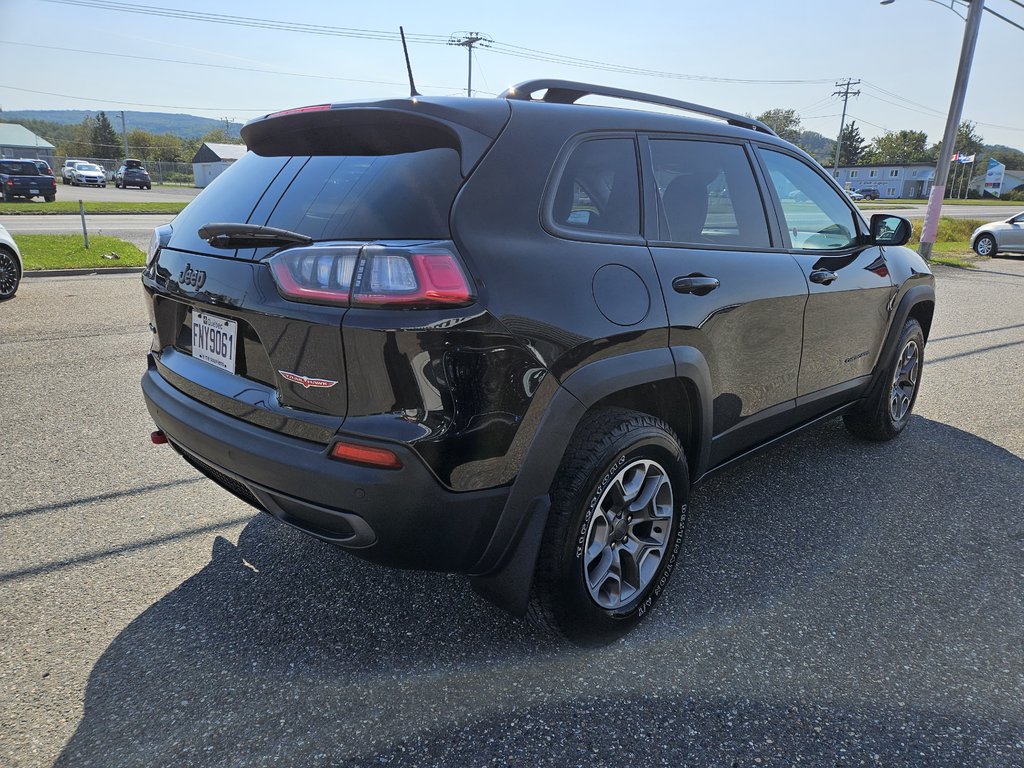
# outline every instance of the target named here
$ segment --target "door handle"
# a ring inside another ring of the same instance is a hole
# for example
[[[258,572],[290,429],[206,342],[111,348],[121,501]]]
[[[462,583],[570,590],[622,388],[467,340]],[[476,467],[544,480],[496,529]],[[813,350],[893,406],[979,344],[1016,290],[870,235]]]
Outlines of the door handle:
[[[704,275],[695,274],[687,276],[675,278],[672,282],[672,286],[675,291],[682,294],[706,295],[720,286],[720,281],[716,278],[704,276]]]
[[[828,285],[837,279],[838,276],[836,272],[828,270],[819,269],[811,272],[809,276],[809,280],[814,283],[819,284]]]

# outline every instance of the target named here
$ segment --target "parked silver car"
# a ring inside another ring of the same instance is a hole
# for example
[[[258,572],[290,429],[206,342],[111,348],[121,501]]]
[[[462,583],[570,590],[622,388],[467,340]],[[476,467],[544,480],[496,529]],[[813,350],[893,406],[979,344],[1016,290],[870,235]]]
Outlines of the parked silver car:
[[[986,224],[976,229],[970,239],[971,246],[978,255],[993,257],[1000,253],[1024,253],[1024,211],[1003,221]]]

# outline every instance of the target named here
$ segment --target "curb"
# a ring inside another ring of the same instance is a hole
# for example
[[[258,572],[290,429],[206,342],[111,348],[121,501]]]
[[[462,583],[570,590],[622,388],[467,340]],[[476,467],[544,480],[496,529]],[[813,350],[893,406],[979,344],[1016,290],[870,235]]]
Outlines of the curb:
[[[118,275],[139,273],[140,274],[144,271],[144,267],[113,267],[109,268],[71,269],[36,270],[25,271],[22,276],[24,278],[30,278],[80,276],[97,276],[103,274],[114,274]]]

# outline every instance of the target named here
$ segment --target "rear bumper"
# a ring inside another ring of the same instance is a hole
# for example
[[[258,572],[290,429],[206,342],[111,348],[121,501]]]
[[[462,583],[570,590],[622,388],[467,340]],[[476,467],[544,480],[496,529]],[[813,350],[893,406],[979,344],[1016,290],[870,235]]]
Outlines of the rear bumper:
[[[467,573],[479,560],[493,534],[509,491],[508,487],[457,493],[443,488],[414,452],[399,444],[387,443],[404,464],[400,470],[387,470],[348,464],[328,458],[327,447],[258,427],[215,410],[173,388],[151,364],[141,382],[149,414],[179,452],[200,471],[242,499],[313,536],[351,550],[360,557],[396,567]]]

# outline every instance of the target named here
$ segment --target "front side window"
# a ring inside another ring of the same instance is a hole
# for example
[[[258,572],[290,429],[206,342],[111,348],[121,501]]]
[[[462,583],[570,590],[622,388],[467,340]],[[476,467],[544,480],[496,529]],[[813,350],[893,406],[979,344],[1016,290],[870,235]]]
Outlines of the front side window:
[[[802,250],[842,250],[857,244],[857,231],[853,213],[840,194],[810,167],[794,157],[776,151],[761,149],[762,155],[781,204],[792,248]]]
[[[692,245],[715,245],[733,247],[767,248],[771,246],[765,211],[749,161],[742,145],[689,140],[651,139],[650,144],[659,204],[659,240]]]
[[[557,227],[582,232],[640,235],[640,192],[635,141],[628,138],[589,139],[576,146],[563,168],[551,205],[551,220]]]

